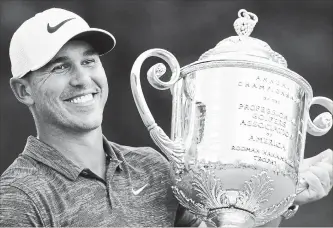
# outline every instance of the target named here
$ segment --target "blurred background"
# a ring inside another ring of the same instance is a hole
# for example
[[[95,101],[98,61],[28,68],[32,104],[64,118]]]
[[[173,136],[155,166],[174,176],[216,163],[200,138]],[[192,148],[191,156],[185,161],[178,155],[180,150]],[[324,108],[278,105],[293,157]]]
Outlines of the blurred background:
[[[213,47],[224,38],[235,35],[233,24],[239,10],[243,8],[256,14],[259,19],[252,36],[267,42],[273,49],[283,55],[288,62],[288,67],[302,76],[311,84],[315,95],[333,98],[333,72],[332,68],[333,42],[333,1],[326,0],[280,1],[276,0],[256,1],[247,0],[227,1],[196,0],[188,1],[109,0],[82,1],[10,0],[1,0],[0,7],[0,120],[1,127],[0,138],[0,174],[4,171],[22,151],[28,135],[36,135],[33,120],[27,108],[16,100],[8,83],[11,75],[8,51],[11,37],[16,29],[27,19],[39,12],[52,7],[64,8],[79,14],[92,26],[110,31],[116,38],[117,44],[114,50],[102,58],[109,82],[110,92],[104,115],[103,132],[109,140],[122,144],[133,146],[151,146],[157,149],[144,126],[134,103],[129,82],[131,67],[138,55],[150,48],[161,48],[169,50],[176,56],[182,67],[197,60],[201,54]],[[333,192],[331,191],[328,197],[314,203],[302,206],[294,218],[283,222],[281,226],[293,226],[312,227],[333,226]],[[152,88],[143,77],[153,61],[147,61],[142,70],[142,85],[149,107],[159,125],[169,134],[171,119],[171,95],[169,91],[158,91]],[[333,148],[333,131],[322,137],[307,136],[305,157],[313,156],[328,148]],[[324,108],[314,107],[310,109],[312,118],[323,112]]]

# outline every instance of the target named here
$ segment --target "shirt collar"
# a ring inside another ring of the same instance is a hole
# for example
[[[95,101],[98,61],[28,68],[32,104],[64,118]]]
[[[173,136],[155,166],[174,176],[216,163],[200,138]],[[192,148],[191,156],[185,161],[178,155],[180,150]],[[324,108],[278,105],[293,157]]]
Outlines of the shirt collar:
[[[74,163],[58,151],[49,145],[41,141],[33,136],[29,136],[26,145],[22,154],[30,157],[37,161],[42,163],[60,173],[68,178],[73,181],[77,178],[85,167],[82,167]],[[120,154],[115,152],[108,142],[108,141],[103,135],[103,145],[107,158],[111,161],[110,165],[115,166],[114,171],[118,166],[122,171],[121,165],[123,158]]]
[[[115,148],[112,147],[112,143],[107,140],[105,136],[103,136],[103,147],[107,157],[110,161],[110,166],[112,166],[111,169],[114,170],[118,168],[121,170],[123,170],[122,164],[124,160],[124,158],[120,151],[119,151]]]

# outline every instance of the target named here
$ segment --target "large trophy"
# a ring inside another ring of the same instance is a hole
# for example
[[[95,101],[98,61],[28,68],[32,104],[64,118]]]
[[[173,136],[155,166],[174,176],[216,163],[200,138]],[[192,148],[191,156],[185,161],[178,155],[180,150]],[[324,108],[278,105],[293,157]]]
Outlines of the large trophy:
[[[181,204],[206,222],[219,227],[252,227],[264,224],[281,215],[292,205],[297,192],[305,187],[299,181],[299,165],[303,157],[306,133],[317,136],[325,135],[332,126],[333,101],[324,97],[313,97],[311,86],[304,78],[287,68],[287,63],[283,56],[272,50],[268,44],[250,36],[258,19],[256,15],[241,9],[233,26],[238,36],[232,36],[223,40],[202,55],[198,61],[181,68],[175,57],[164,49],[152,49],[143,53],[136,59],[131,72],[131,86],[136,105],[143,121],[155,143],[169,159],[173,171],[174,183],[172,187],[174,194]],[[166,72],[165,64],[159,63],[150,68],[147,74],[150,84],[160,90],[170,89],[172,94],[172,118],[170,139],[156,123],[145,101],[140,84],[140,68],[144,61],[151,56],[162,58],[170,67],[172,74],[170,81],[161,81],[160,77]],[[309,116],[309,109],[312,104],[320,104],[330,111],[319,115],[312,121]]]

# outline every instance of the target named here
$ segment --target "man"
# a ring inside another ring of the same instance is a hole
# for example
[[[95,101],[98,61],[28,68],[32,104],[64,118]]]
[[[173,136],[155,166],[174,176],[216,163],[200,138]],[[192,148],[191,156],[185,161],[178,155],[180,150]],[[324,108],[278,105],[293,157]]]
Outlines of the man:
[[[0,191],[0,226],[7,226],[165,226],[195,226],[204,225],[187,211],[180,207],[171,190],[170,168],[166,159],[153,149],[145,147],[137,148],[119,145],[109,141],[103,136],[101,127],[104,106],[108,96],[107,78],[99,57],[113,49],[115,42],[114,37],[106,31],[92,28],[78,15],[62,9],[49,9],[24,22],[11,38],[10,55],[13,76],[10,81],[11,88],[19,101],[29,107],[34,119],[37,131],[37,137],[30,136],[23,152],[1,176]],[[318,166],[318,175],[333,178],[328,175],[327,167]],[[322,198],[330,189],[315,192],[317,199]],[[307,203],[311,197],[305,196],[300,202]],[[314,185],[321,190],[323,184],[319,182]],[[326,186],[331,186],[330,180],[324,179]]]

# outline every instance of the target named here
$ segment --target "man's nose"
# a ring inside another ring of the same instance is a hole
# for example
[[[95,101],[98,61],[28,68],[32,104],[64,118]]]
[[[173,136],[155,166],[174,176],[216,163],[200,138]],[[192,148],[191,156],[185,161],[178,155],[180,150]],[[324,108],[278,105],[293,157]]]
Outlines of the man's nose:
[[[91,72],[87,69],[82,66],[79,66],[75,68],[75,71],[71,78],[70,83],[71,85],[75,87],[79,86],[83,86],[88,85],[91,83]]]

